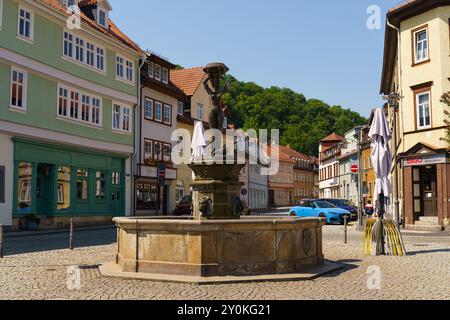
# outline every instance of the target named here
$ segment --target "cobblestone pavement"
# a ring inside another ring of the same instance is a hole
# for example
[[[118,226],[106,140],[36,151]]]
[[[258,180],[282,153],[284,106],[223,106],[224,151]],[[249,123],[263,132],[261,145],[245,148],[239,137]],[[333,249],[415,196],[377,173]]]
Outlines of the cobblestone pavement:
[[[450,299],[450,234],[426,236],[422,234],[410,234],[404,237],[410,254],[405,258],[382,257],[362,257],[361,252],[361,235],[353,230],[349,234],[349,244],[343,245],[343,228],[338,226],[326,226],[324,230],[324,252],[327,259],[341,262],[346,265],[344,269],[313,281],[198,286],[192,285],[109,279],[101,277],[97,267],[101,263],[114,260],[115,249],[115,231],[111,229],[84,231],[76,234],[77,249],[71,251],[63,248],[68,244],[67,234],[46,235],[15,238],[6,238],[6,257],[0,260],[0,299],[205,299],[389,299]],[[67,268],[74,265],[81,267],[81,289],[72,291],[67,289]],[[380,266],[382,273],[381,290],[371,290],[367,289],[368,269],[372,265]]]

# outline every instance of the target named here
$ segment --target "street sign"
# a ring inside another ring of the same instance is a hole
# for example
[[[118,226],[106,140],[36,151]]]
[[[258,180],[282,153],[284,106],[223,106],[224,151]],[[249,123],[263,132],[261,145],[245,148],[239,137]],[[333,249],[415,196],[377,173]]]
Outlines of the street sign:
[[[162,179],[166,178],[166,165],[163,163],[159,163],[158,166],[158,178],[164,178]]]
[[[359,172],[359,168],[358,165],[355,165],[351,166],[351,172],[354,173],[358,173]]]

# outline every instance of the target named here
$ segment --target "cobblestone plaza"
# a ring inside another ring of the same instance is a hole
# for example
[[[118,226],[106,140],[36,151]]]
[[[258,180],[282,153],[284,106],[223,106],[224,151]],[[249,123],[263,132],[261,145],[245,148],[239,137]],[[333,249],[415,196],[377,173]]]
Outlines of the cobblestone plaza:
[[[116,249],[114,228],[76,232],[77,249],[71,251],[67,249],[68,241],[68,234],[59,234],[32,236],[5,239],[6,258],[0,260],[0,299],[142,299],[146,300],[157,299],[169,300],[194,299],[238,299],[251,300],[264,299],[372,299],[376,300],[393,299],[450,299],[450,237],[447,233],[433,234],[413,233],[405,234],[405,240],[409,255],[403,258],[385,257],[362,257],[361,252],[361,234],[355,231],[350,231],[348,245],[343,244],[343,227],[327,226],[324,229],[324,251],[326,259],[344,264],[344,269],[312,281],[215,285],[198,286],[182,284],[110,279],[101,277],[98,268],[99,264],[114,260]],[[368,289],[369,268],[374,266],[379,267],[381,272],[381,290]],[[68,271],[71,266],[79,266],[81,278],[79,289],[68,290],[68,280],[71,275]]]

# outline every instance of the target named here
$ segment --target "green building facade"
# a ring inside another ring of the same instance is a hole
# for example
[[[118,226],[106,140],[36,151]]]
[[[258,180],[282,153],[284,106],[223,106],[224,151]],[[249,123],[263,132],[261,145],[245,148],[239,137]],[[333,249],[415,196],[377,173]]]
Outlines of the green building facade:
[[[107,0],[89,1],[39,0],[0,0],[0,223],[16,229],[26,227],[23,221],[39,219],[41,228],[65,225],[71,219],[80,224],[86,225],[108,222],[112,217],[130,215],[132,210],[132,156],[134,152],[134,118],[139,92],[139,61],[142,54],[139,48],[117,28],[109,18],[111,7]],[[75,12],[66,8],[68,2],[79,3]]]

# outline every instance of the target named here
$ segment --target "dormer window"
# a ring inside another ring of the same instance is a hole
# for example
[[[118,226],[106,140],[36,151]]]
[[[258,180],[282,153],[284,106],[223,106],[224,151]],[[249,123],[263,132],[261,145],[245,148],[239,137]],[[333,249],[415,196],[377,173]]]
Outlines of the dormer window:
[[[168,84],[169,78],[169,73],[168,69],[163,67],[162,70],[162,82],[166,84]]]
[[[70,7],[76,5],[78,5],[78,0],[62,0],[61,3],[65,6],[69,8]]]
[[[108,15],[106,11],[107,10],[101,9],[103,8],[98,8],[97,13],[98,13],[97,17],[97,21],[102,27],[107,28],[108,26]]]
[[[109,13],[112,9],[112,7],[111,6],[107,0],[97,0],[97,4],[94,10],[94,14],[96,22],[101,26],[106,29],[108,29],[109,25]]]

